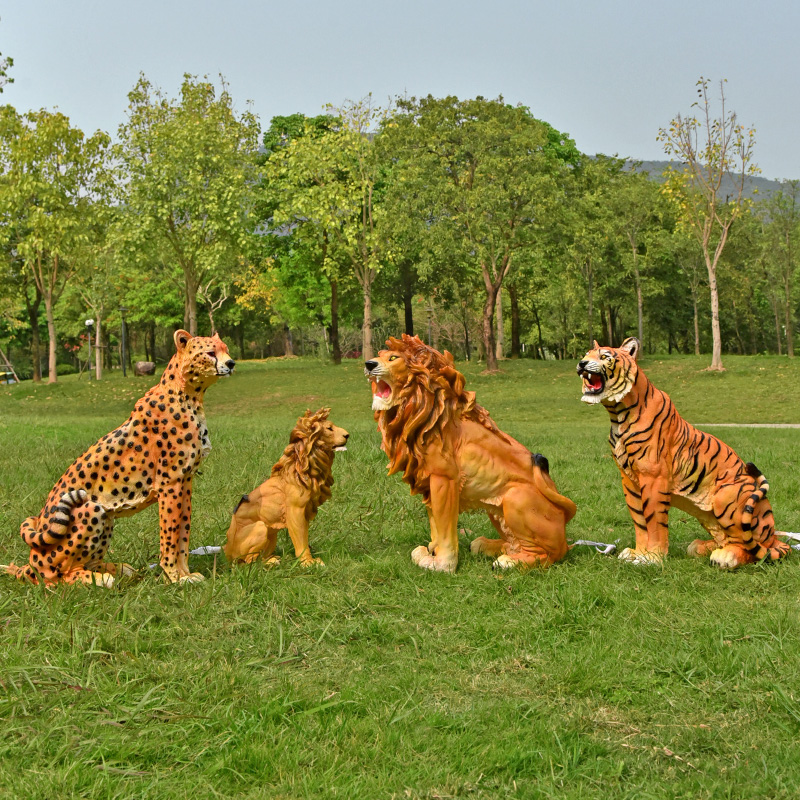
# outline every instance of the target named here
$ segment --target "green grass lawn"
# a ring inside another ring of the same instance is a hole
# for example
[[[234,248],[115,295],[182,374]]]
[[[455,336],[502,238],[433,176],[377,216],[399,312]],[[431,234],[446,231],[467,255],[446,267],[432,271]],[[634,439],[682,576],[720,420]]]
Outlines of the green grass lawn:
[[[425,509],[396,475],[388,479],[360,362],[336,367],[309,360],[240,364],[235,376],[208,390],[206,409],[214,449],[195,483],[192,546],[222,543],[235,501],[263,480],[285,445],[294,420],[307,408],[330,405],[333,420],[352,432],[348,452],[336,455],[334,493],[311,528],[311,547],[328,567],[303,572],[288,557],[279,569],[228,568],[223,558],[196,557],[191,565],[209,577],[202,585],[168,586],[145,567],[159,558],[155,509],[118,521],[110,555],[142,569],[140,578],[121,582],[112,590],[74,586],[49,591],[0,578],[0,797],[183,798],[797,798],[800,788],[800,558],[723,574],[683,553],[702,530],[690,517],[671,511],[671,556],[663,568],[637,568],[582,548],[549,570],[493,575],[490,560],[469,555],[468,541],[493,529],[481,515],[465,515],[458,574],[426,574],[412,565],[408,553],[428,539]],[[468,383],[502,428],[548,458],[557,487],[579,505],[567,535],[632,544],[633,532],[609,448],[607,412],[579,403],[580,385],[572,363],[520,361],[491,377],[466,364]],[[57,386],[0,386],[0,563],[26,560],[18,529],[23,517],[37,513],[53,483],[78,454],[125,418],[152,380],[113,376],[99,384],[65,377]],[[800,422],[800,360],[727,357],[725,374],[707,373],[707,357],[644,359],[644,368],[690,422]],[[713,431],[766,473],[779,528],[800,531],[800,430],[721,428]]]

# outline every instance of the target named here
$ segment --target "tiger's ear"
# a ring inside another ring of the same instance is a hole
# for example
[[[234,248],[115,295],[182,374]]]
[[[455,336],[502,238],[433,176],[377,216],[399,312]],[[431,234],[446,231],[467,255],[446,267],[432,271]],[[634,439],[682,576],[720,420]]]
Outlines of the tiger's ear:
[[[178,353],[182,352],[185,348],[189,340],[193,338],[191,334],[185,330],[179,329],[174,334],[174,342]]]
[[[624,340],[620,346],[619,350],[625,352],[632,357],[634,361],[638,360],[638,356],[640,349],[640,343],[638,339],[634,337],[629,337]]]
[[[597,340],[593,340],[592,347],[591,349],[594,350],[599,350],[600,348],[600,346]]]

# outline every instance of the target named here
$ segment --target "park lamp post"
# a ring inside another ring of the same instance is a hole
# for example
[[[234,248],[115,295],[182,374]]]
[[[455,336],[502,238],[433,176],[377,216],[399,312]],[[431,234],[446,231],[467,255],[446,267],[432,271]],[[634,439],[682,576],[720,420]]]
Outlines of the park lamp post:
[[[94,322],[94,320],[90,318],[85,320],[85,325],[88,337],[89,351],[87,365],[87,370],[88,380],[91,381],[91,370],[92,348],[92,333]]]
[[[126,362],[127,358],[126,341],[126,332],[125,315],[129,309],[127,307],[121,306],[119,309],[121,316],[121,357],[123,377],[126,377]]]

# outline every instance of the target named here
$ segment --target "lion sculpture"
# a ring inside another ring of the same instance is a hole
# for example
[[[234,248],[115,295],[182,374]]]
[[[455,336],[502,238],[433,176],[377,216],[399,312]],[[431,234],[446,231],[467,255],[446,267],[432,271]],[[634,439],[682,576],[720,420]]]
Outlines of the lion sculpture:
[[[401,472],[412,494],[421,494],[429,514],[431,543],[412,550],[412,561],[422,568],[454,573],[458,559],[458,512],[483,508],[501,538],[477,537],[471,544],[471,551],[494,557],[495,568],[508,568],[520,565],[549,565],[561,559],[568,551],[564,527],[577,511],[574,502],[558,493],[548,471],[547,459],[530,451],[498,428],[487,411],[475,402],[475,392],[465,391],[465,377],[455,368],[451,353],[442,353],[424,344],[418,337],[403,335],[401,339],[389,338],[386,349],[364,364],[373,391],[372,407],[389,461],[389,474]]]
[[[319,506],[331,497],[332,467],[335,452],[344,450],[349,433],[328,420],[330,408],[323,408],[315,412],[307,411],[298,421],[290,436],[290,443],[279,460],[272,468],[271,477],[250,493],[242,497],[234,512],[228,532],[225,553],[229,561],[249,563],[259,558],[270,564],[279,564],[279,558],[274,554],[278,531],[287,528],[297,557],[303,566],[323,565],[322,560],[311,556],[308,538],[309,526],[315,517]]]

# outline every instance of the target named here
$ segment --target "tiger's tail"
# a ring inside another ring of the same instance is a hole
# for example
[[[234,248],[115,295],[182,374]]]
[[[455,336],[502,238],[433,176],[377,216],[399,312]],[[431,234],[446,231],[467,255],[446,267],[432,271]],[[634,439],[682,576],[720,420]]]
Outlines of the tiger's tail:
[[[741,520],[741,526],[743,531],[748,531],[752,530],[753,515],[756,507],[766,496],[769,489],[769,485],[765,477],[755,465],[748,462],[746,466],[749,475],[755,479],[755,489],[748,499],[743,509]]]
[[[549,463],[546,457],[537,453],[532,455],[533,473],[534,481],[538,490],[552,503],[561,509],[565,514],[565,523],[570,521],[576,514],[577,508],[574,502],[568,498],[558,493],[552,480],[549,475]]]

